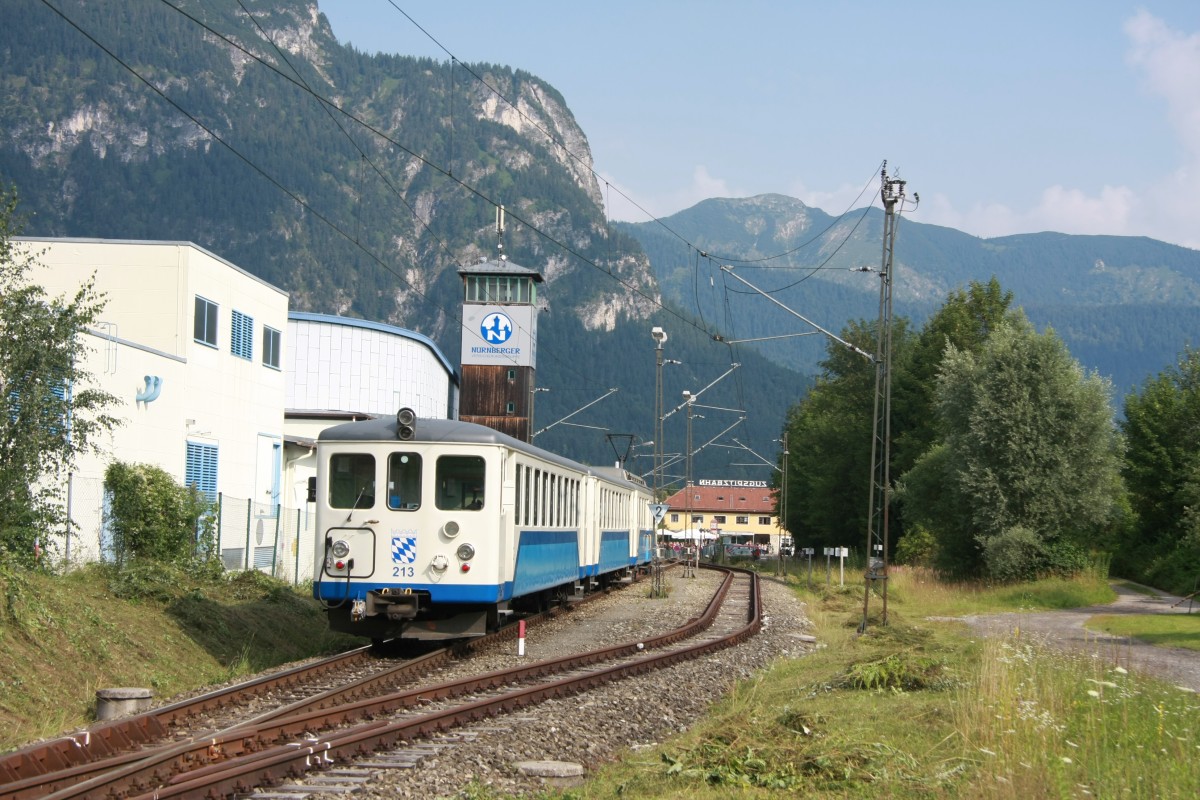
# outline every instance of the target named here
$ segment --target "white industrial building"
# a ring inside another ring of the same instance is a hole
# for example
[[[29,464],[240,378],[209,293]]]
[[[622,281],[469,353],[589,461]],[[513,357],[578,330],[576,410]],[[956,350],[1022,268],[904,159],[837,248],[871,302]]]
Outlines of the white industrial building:
[[[102,549],[103,472],[112,460],[153,464],[215,499],[219,494],[251,498],[267,506],[278,501],[281,486],[285,382],[282,363],[288,304],[287,293],[192,243],[71,239],[21,239],[37,257],[38,268],[29,276],[52,296],[73,295],[90,277],[107,300],[100,321],[87,335],[85,365],[98,386],[122,401],[112,412],[124,422],[101,445],[103,453],[81,458],[73,475],[60,477],[70,485],[70,515],[75,524],[69,538],[64,534],[63,548],[75,562],[97,559]]]
[[[288,311],[287,293],[192,243],[174,242],[22,238],[40,266],[29,276],[52,296],[73,295],[89,277],[107,298],[101,321],[86,335],[85,367],[98,387],[122,400],[112,413],[125,422],[101,443],[101,454],[82,457],[71,475],[58,476],[67,492],[72,529],[60,533],[61,550],[74,564],[98,559],[105,553],[103,474],[111,460],[153,464],[221,501],[221,554],[228,568],[261,568],[297,582],[312,576],[311,520],[307,500],[307,478],[315,473],[311,452],[323,428],[351,419],[394,414],[401,405],[413,408],[420,417],[456,417],[459,376],[434,343],[423,335],[388,325],[342,317]]]

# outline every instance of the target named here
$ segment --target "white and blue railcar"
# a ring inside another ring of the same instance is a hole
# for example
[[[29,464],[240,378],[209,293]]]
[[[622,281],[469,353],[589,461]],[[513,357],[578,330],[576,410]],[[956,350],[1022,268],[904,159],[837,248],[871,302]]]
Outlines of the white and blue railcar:
[[[320,433],[317,445],[318,468],[315,489],[318,576],[314,581],[314,595],[328,610],[330,627],[377,640],[387,638],[439,639],[481,635],[521,606],[536,608],[625,577],[651,560],[653,544],[652,496],[643,482],[620,469],[589,467],[535,447],[487,427],[460,421],[414,418],[406,408],[396,416],[334,426]]]

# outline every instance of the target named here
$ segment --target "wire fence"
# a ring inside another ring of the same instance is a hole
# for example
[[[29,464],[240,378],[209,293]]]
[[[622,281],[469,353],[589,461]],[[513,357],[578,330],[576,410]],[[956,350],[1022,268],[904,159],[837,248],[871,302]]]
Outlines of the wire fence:
[[[305,509],[291,509],[278,505],[257,503],[247,499],[219,495],[217,506],[217,540],[220,557],[226,569],[232,571],[256,569],[293,584],[298,584],[312,580],[315,536],[314,515]]]
[[[226,570],[237,571],[256,569],[297,586],[312,580],[315,536],[314,514],[308,510],[254,502],[248,499],[218,495],[215,532],[218,553]],[[72,523],[64,539],[63,557],[66,563],[76,565],[97,561],[111,561],[115,559],[112,534],[108,524],[108,502],[102,479],[74,476],[68,480],[68,512]]]

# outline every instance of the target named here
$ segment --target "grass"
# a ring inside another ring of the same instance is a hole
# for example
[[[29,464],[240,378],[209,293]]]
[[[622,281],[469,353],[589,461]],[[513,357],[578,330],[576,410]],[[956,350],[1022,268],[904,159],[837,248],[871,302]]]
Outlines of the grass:
[[[1097,579],[1007,587],[943,585],[921,572],[895,570],[889,597],[889,626],[871,625],[865,635],[855,635],[862,608],[862,586],[800,589],[823,647],[800,659],[781,659],[763,674],[741,682],[693,729],[651,750],[629,753],[622,761],[601,768],[583,787],[546,795],[572,800],[606,800],[618,798],[755,798],[797,795],[814,798],[1097,797],[1191,798],[1200,795],[1200,701],[1195,694],[1107,666],[1106,660],[1067,654],[1021,638],[975,640],[960,623],[930,620],[929,616],[1091,605],[1112,593]]]
[[[1128,615],[1098,615],[1091,618],[1086,624],[1087,628],[1100,631],[1117,636],[1132,637],[1157,646],[1181,648],[1200,651],[1200,614],[1173,614],[1169,615],[1137,614]]]
[[[356,645],[362,641],[331,635],[312,598],[257,572],[206,578],[159,566],[139,565],[122,570],[98,564],[62,577],[14,569],[0,565],[0,722],[0,751],[87,725],[94,719],[96,689],[123,686],[147,687],[162,699],[206,685],[249,675],[274,665]]]
[[[799,794],[814,798],[1035,798],[1088,797],[1189,798],[1200,796],[1200,701],[1198,695],[1112,667],[1109,659],[1067,655],[1026,637],[976,640],[962,624],[930,617],[1053,607],[1086,607],[1112,595],[1102,580],[1052,581],[1005,587],[942,584],[922,571],[893,569],[887,627],[874,618],[865,635],[855,633],[862,614],[862,584],[796,590],[806,602],[822,647],[799,659],[781,659],[768,670],[740,683],[688,732],[602,768],[582,787],[544,795],[565,800],[615,800],[619,798],[764,798]],[[88,723],[96,688],[122,685],[151,686],[159,698],[351,643],[330,636],[310,598],[254,572],[215,581],[150,567],[119,572],[97,567],[62,577],[7,571],[0,565],[0,749]],[[484,800],[495,796],[487,786],[474,785],[462,796]],[[1165,619],[1181,624],[1200,618],[1175,615]]]
[[[937,579],[930,571],[918,568],[894,569],[890,578],[889,600],[921,609],[926,616],[959,616],[1001,612],[1080,608],[1107,603],[1115,599],[1116,594],[1106,580],[1086,575],[1077,579],[1049,578],[1040,581],[1010,585],[996,585],[984,583],[946,583]]]

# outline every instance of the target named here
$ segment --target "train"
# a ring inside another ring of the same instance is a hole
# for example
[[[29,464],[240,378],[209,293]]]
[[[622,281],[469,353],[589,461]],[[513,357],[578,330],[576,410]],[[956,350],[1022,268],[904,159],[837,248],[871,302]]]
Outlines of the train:
[[[336,425],[320,432],[316,445],[317,471],[309,494],[315,505],[316,543],[313,594],[326,610],[330,628],[380,641],[387,639],[439,640],[477,637],[497,628],[514,614],[569,601],[595,589],[632,580],[654,557],[653,495],[643,480],[618,467],[586,466],[484,426],[459,420],[418,418],[406,407],[395,415]]]

